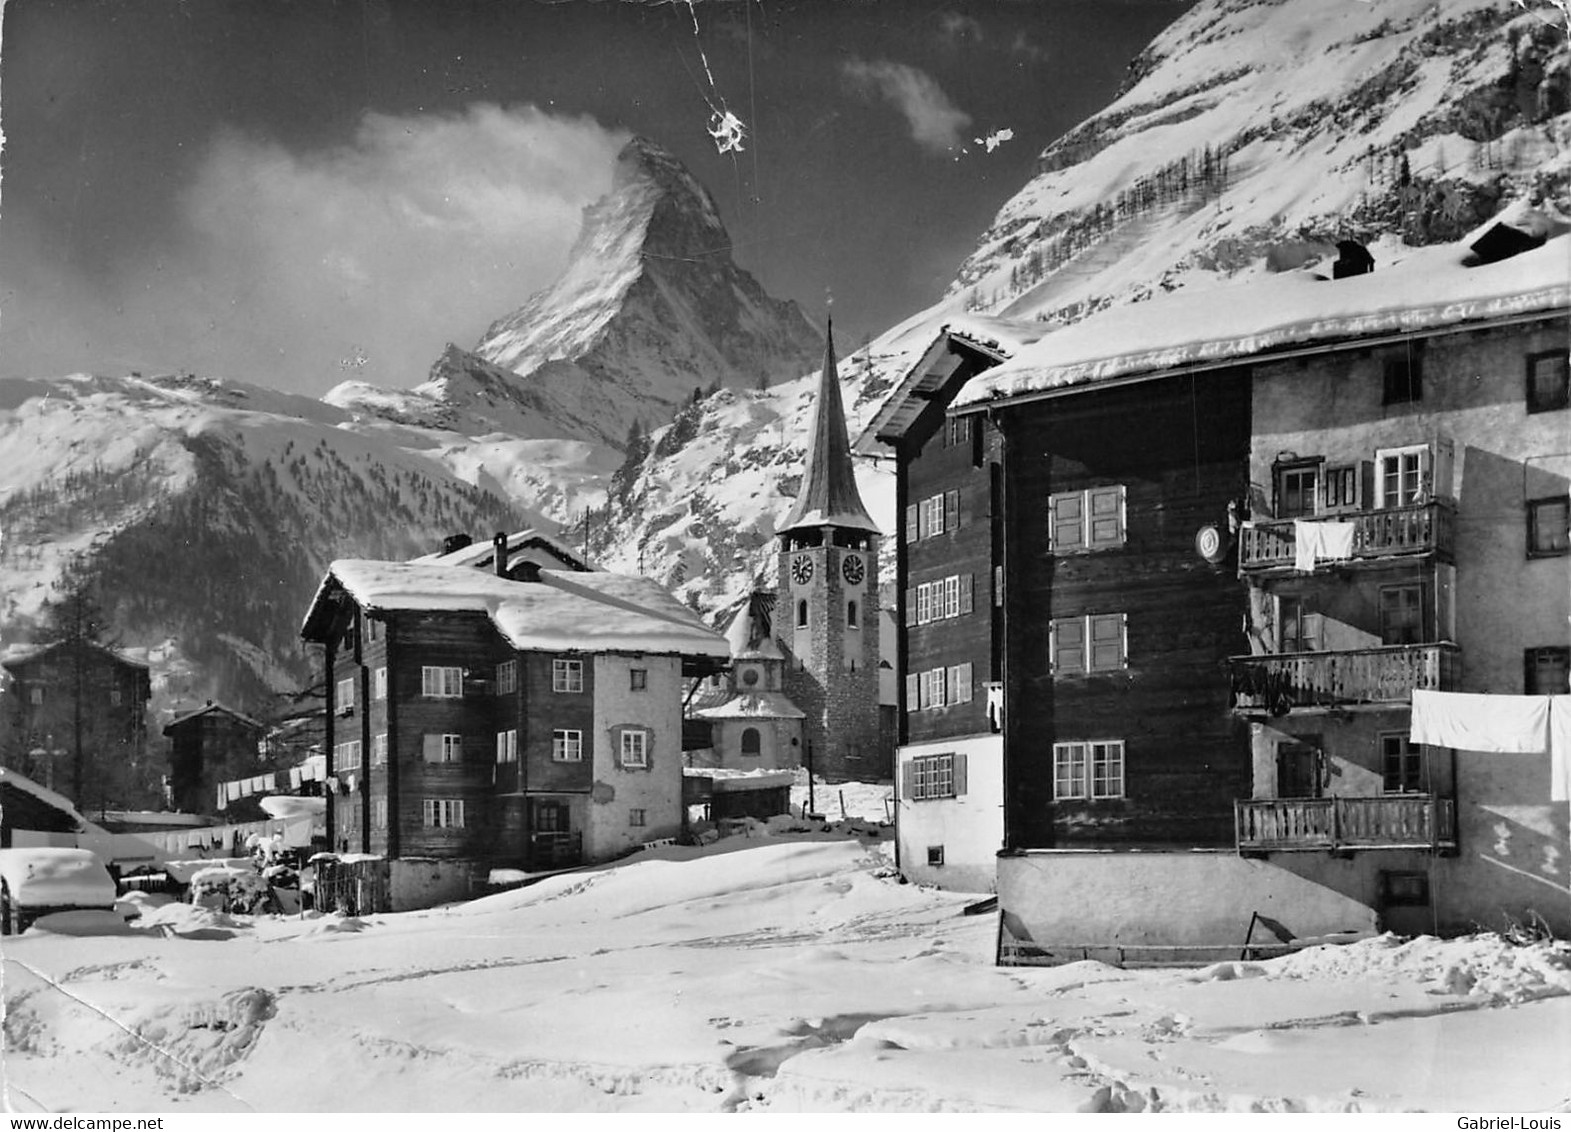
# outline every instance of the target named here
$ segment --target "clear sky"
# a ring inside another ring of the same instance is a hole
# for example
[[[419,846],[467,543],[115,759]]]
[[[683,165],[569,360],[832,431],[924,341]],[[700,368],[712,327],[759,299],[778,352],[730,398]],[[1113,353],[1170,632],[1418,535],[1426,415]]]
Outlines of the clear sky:
[[[706,0],[694,4],[583,0],[11,0],[4,4],[0,100],[0,377],[183,368],[317,395],[346,377],[403,387],[419,382],[449,340],[466,347],[563,269],[582,207],[608,188],[612,155],[635,132],[675,152],[716,196],[739,261],[775,296],[797,299],[819,323],[830,291],[843,352],[937,299],[1000,205],[1026,181],[1046,144],[1111,100],[1133,55],[1187,6],[1185,0]],[[741,150],[722,153],[708,130],[714,110],[730,110],[747,126]],[[975,141],[1007,128],[1014,136],[989,150]]]

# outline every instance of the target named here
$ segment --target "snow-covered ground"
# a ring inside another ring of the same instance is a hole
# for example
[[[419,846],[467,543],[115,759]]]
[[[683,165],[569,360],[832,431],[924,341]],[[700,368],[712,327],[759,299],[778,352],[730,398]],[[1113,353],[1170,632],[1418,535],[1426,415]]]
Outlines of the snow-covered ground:
[[[1566,1111],[1571,1040],[1571,948],[1515,947],[1494,937],[1403,942],[1391,937],[1259,963],[1227,963],[1201,969],[1126,971],[1087,961],[1053,969],[994,968],[995,917],[963,914],[976,897],[900,885],[888,865],[887,843],[834,833],[778,838],[757,832],[701,850],[671,848],[444,909],[363,919],[230,917],[179,904],[149,910],[130,934],[85,936],[79,921],[54,934],[38,928],[4,942],[5,1101],[15,1111],[645,1110],[1119,1110],[1123,1109]]]

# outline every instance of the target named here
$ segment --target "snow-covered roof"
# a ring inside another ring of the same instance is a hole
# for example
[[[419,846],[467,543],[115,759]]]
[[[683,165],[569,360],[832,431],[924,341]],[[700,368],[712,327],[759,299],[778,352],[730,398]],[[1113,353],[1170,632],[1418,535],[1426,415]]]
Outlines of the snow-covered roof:
[[[57,649],[65,647],[70,642],[54,642],[41,645],[15,645],[7,649],[0,656],[0,664],[8,669],[12,669],[37,659]],[[91,642],[83,642],[87,649],[104,655],[124,666],[149,671],[149,665],[130,659],[114,649]]]
[[[1052,328],[1049,324],[1035,320],[1021,321],[970,315],[947,322],[921,356],[888,394],[855,443],[854,450],[864,454],[877,453],[882,446],[904,435],[937,393],[948,383],[964,361],[963,350],[995,364],[1012,356],[1027,345],[1038,340]]]
[[[764,691],[738,693],[719,706],[699,710],[692,713],[694,717],[710,720],[739,719],[805,719],[805,714],[783,693]]]
[[[1050,334],[965,385],[952,402],[957,407],[1188,366],[1225,363],[1230,360],[1348,340],[1435,331],[1464,324],[1567,310],[1571,305],[1571,236],[1560,236],[1535,249],[1496,263],[1467,266],[1470,254],[1464,243],[1419,249],[1395,267],[1329,282],[1305,272],[1202,291],[1183,292],[1106,311]]]
[[[72,906],[111,908],[115,902],[116,886],[99,857],[88,849],[51,847],[47,848],[0,848],[0,872],[14,900],[21,906],[32,908]]]
[[[527,528],[506,536],[507,544],[507,566],[510,570],[521,561],[531,561],[543,566],[560,565],[588,568],[589,562],[565,543],[537,528]],[[481,539],[447,553],[438,552],[414,558],[413,562],[478,567],[493,563],[494,553],[493,540]],[[555,564],[543,560],[542,552],[555,559]]]
[[[215,701],[208,701],[205,706],[179,714],[164,726],[164,734],[168,735],[171,728],[209,713],[221,713],[227,715],[244,724],[259,730],[265,730],[265,725],[249,716]]]
[[[81,829],[85,829],[89,824],[87,820],[68,799],[10,768],[0,767],[0,785],[6,785],[32,795],[45,805],[63,813]]]
[[[730,653],[723,637],[706,626],[700,618],[651,579],[609,573],[541,570],[538,582],[515,581],[464,566],[349,559],[333,562],[306,616],[306,632],[334,586],[340,586],[366,611],[408,610],[485,613],[508,643],[520,650],[663,653],[727,658]]]

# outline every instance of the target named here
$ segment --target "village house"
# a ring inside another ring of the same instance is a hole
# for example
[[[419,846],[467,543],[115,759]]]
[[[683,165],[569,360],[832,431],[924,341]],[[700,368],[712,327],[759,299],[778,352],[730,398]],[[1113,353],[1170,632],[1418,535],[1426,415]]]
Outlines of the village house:
[[[301,635],[324,648],[328,691],[326,733],[327,839],[337,851],[375,854],[387,861],[420,861],[420,890],[392,898],[403,906],[463,896],[491,868],[545,870],[612,858],[648,842],[677,836],[682,828],[681,702],[684,678],[703,678],[726,660],[727,644],[691,611],[649,579],[572,568],[549,569],[498,534],[485,570],[477,562],[340,560],[332,564],[308,610]]]
[[[149,666],[130,660],[109,648],[86,641],[65,642],[14,651],[0,665],[5,671],[4,708],[6,719],[5,759],[12,769],[69,795],[78,807],[118,807],[141,799],[146,733],[145,713],[151,690]]]
[[[1568,923],[1566,802],[1552,797],[1549,754],[1430,749],[1409,740],[1413,691],[1566,692],[1566,352],[1568,285],[1563,237],[1500,264],[1464,246],[1422,250],[1392,269],[1323,280],[1305,274],[1139,303],[1052,333],[974,318],[947,328],[863,436],[896,449],[907,530],[897,558],[903,603],[904,728],[899,756],[901,869],[910,876],[974,888],[985,844],[1001,838],[996,877],[1009,956],[1066,957],[1096,948],[1200,949],[1242,939],[1261,917],[1267,942],[1391,926],[1436,930],[1540,914],[1561,933]],[[991,625],[963,597],[964,578],[986,575]],[[978,712],[975,673],[984,662],[998,689]]]
[[[248,773],[260,773],[259,757],[266,726],[260,722],[223,704],[209,701],[203,707],[181,713],[164,726],[162,734],[170,740],[168,791],[170,803],[176,811],[190,814],[207,813],[213,811],[216,785]]]

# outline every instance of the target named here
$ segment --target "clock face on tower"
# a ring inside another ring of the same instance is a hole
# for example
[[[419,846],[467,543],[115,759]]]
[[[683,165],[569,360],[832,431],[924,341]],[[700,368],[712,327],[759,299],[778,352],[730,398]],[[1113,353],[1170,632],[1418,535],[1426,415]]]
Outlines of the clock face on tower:
[[[865,573],[864,563],[860,556],[853,554],[848,554],[842,561],[842,572],[846,582],[852,585],[859,585],[863,580]]]
[[[814,573],[814,565],[811,559],[806,555],[797,555],[791,560],[791,577],[796,584],[805,585],[811,581]]]

